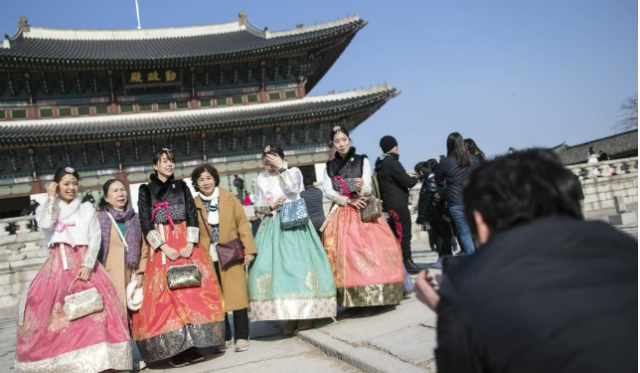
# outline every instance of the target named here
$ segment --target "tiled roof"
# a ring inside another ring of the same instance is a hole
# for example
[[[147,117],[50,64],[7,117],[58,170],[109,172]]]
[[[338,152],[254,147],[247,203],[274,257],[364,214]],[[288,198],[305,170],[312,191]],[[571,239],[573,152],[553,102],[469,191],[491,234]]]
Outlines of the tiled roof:
[[[254,128],[280,123],[294,124],[306,121],[334,120],[365,112],[367,117],[372,114],[389,99],[401,93],[387,83],[376,87],[353,92],[322,96],[309,96],[302,99],[275,103],[237,107],[120,115],[40,120],[12,121],[0,125],[0,147],[21,147],[75,141],[96,141],[120,138],[144,137],[154,134],[174,134],[214,130],[228,130]]]
[[[588,159],[588,150],[592,145],[597,153],[601,150],[605,151],[610,158],[622,158],[626,157],[637,156],[638,150],[638,130],[634,130],[603,138],[597,139],[581,144],[570,146],[564,143],[552,148],[558,155],[565,165],[577,164],[582,163],[586,163]]]
[[[351,38],[367,23],[356,15],[328,23],[278,32],[261,31],[250,25],[242,14],[239,21],[215,25],[172,28],[133,30],[73,30],[37,28],[22,23],[17,34],[0,45],[0,61],[8,64],[27,63],[78,65],[94,65],[98,64],[120,66],[143,62],[159,64],[168,63],[203,62],[249,58],[275,52],[279,54],[301,50],[326,43],[333,44],[336,38]]]

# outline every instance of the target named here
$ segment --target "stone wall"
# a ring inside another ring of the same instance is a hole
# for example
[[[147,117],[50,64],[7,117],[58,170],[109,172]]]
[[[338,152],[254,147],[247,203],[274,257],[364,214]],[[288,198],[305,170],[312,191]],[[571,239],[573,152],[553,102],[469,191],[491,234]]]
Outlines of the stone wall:
[[[595,163],[587,163],[567,166],[581,181],[585,197],[584,201],[584,212],[589,211],[614,207],[614,197],[617,196],[623,197],[626,203],[638,203],[638,157],[633,157],[610,161],[606,161]]]

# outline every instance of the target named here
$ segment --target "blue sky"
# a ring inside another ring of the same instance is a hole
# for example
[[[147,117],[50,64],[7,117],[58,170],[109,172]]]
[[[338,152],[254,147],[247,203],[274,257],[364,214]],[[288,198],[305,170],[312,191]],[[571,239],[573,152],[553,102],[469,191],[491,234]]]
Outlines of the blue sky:
[[[307,25],[329,21],[356,13],[369,23],[355,38],[346,51],[310,94],[323,95],[332,90],[339,92],[388,82],[403,92],[352,133],[353,145],[371,158],[379,155],[379,138],[388,134],[395,136],[400,144],[401,162],[410,169],[419,161],[444,154],[447,135],[455,130],[472,139],[489,155],[506,152],[509,147],[554,146],[564,141],[572,145],[615,134],[613,127],[620,118],[618,110],[624,99],[638,92],[638,2],[633,0],[529,1],[394,1],[363,0],[283,1],[139,0],[142,28],[171,27],[229,22],[236,19],[239,11],[244,10],[250,23],[259,28],[266,26],[273,31],[289,29],[300,23]],[[32,1],[6,1],[0,12],[0,29],[11,36],[15,34],[18,16],[26,16],[34,27],[93,29],[136,28],[134,0],[97,1],[93,0]]]

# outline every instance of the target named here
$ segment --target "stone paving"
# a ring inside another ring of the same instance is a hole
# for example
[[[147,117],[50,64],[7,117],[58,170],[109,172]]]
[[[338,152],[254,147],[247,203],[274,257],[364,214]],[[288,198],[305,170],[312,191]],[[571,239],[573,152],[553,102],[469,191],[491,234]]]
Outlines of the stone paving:
[[[436,345],[436,315],[420,302],[411,294],[392,310],[368,317],[344,318],[341,311],[335,321],[330,319],[316,320],[315,329],[299,332],[293,337],[287,337],[282,334],[283,321],[251,323],[251,345],[248,351],[240,353],[229,351],[223,354],[214,354],[211,350],[203,351],[207,358],[202,362],[178,369],[172,368],[167,363],[150,366],[146,372],[200,373],[205,372],[287,372],[322,373],[345,372],[436,372],[434,352]],[[15,341],[15,307],[0,309],[0,372],[13,372]],[[414,259],[416,263],[435,272],[439,271],[435,263],[438,255],[431,251],[426,239],[412,242]],[[587,213],[587,220],[604,220],[616,211],[600,210]],[[637,225],[617,227],[637,239]],[[629,206],[637,212],[637,205]]]

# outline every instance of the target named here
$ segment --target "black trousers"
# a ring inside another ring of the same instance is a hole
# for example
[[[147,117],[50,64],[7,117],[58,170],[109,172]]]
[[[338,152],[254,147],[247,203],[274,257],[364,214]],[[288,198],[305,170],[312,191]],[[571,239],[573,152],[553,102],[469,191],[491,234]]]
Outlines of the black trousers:
[[[388,210],[387,212],[389,216],[388,223],[401,245],[403,260],[406,261],[412,259],[411,246],[412,230],[412,225],[410,212],[408,206],[404,206]]]
[[[438,255],[440,257],[444,255],[452,255],[453,250],[452,245],[452,230],[450,226],[450,223],[443,220],[438,221],[430,221],[431,231],[431,238],[435,244]]]
[[[248,340],[249,336],[249,328],[248,309],[244,307],[244,309],[232,311],[233,312],[235,340],[242,339]],[[225,313],[225,341],[230,341],[232,337],[230,324],[227,311]],[[213,264],[215,269],[216,275],[220,284],[220,286],[223,292],[220,273],[218,266],[218,263],[214,262]]]

